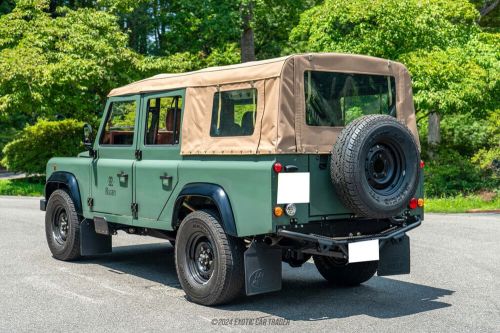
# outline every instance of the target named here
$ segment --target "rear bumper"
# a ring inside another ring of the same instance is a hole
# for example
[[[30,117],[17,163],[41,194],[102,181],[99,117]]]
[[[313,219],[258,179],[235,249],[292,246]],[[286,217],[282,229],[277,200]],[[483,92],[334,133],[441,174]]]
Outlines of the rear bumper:
[[[42,211],[46,211],[46,207],[47,201],[46,199],[41,199],[40,202],[40,210]]]
[[[334,238],[315,234],[306,234],[287,230],[279,229],[276,234],[280,237],[287,238],[293,240],[303,242],[309,245],[312,251],[307,251],[317,254],[337,256],[332,251],[339,249],[347,256],[347,250],[346,245],[350,243],[378,239],[380,248],[381,248],[388,242],[393,240],[397,241],[404,237],[405,233],[421,225],[422,221],[420,218],[416,217],[415,221],[395,227],[381,233],[377,234],[355,237],[349,237],[345,238],[337,237]]]

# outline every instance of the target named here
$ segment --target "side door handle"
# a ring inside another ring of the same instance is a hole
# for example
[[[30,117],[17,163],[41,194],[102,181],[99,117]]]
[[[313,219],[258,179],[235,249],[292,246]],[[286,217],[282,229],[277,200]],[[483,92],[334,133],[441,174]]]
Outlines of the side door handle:
[[[173,179],[173,176],[170,176],[166,173],[163,174],[165,175],[161,175],[160,178],[162,181],[167,180],[169,181]]]
[[[169,176],[165,171],[164,175],[161,175],[160,178],[161,182],[162,180],[162,185],[165,189],[169,188],[172,183],[173,176]]]

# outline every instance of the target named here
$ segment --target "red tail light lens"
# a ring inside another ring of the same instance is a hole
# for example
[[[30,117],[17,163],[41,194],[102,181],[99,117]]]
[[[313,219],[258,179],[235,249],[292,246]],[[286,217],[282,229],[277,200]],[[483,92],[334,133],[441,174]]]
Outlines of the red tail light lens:
[[[423,169],[425,165],[425,163],[422,159],[420,162],[420,168]]]
[[[282,172],[283,169],[283,165],[281,163],[277,162],[275,164],[274,162],[273,168],[276,173],[278,173]]]
[[[418,205],[418,200],[416,198],[412,198],[409,203],[409,208],[412,209],[416,209]]]

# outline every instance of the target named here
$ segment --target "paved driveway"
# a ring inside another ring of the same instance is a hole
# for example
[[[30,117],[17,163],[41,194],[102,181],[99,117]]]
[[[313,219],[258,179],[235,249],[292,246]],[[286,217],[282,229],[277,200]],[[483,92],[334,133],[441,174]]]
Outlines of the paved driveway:
[[[45,331],[121,332],[156,331],[243,331],[264,330],[353,332],[500,332],[500,215],[449,215],[427,214],[425,224],[410,232],[412,244],[412,274],[388,278],[376,276],[363,286],[349,289],[330,288],[317,272],[313,263],[307,263],[299,270],[283,265],[283,291],[246,298],[234,304],[215,308],[204,307],[187,302],[176,277],[172,247],[164,241],[119,233],[114,239],[114,250],[112,254],[71,263],[60,262],[52,258],[45,242],[43,215],[38,209],[38,199],[0,197],[0,332]]]

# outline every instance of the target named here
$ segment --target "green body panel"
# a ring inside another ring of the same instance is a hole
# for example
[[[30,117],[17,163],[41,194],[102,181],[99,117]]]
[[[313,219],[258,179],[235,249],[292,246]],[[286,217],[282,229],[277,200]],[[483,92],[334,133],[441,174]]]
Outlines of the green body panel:
[[[91,179],[90,175],[92,159],[84,154],[80,154],[79,157],[56,157],[49,160],[46,169],[46,176],[48,180],[53,173],[59,171],[67,172],[72,174],[76,177],[82,200],[82,207],[84,216],[91,213],[85,202],[86,198],[90,197],[91,183]]]
[[[231,204],[238,236],[242,237],[274,233],[279,226],[292,225],[296,228],[313,221],[330,221],[334,224],[336,219],[343,219],[353,214],[342,205],[332,186],[330,176],[330,156],[312,154],[264,155],[184,156],[180,155],[180,144],[148,146],[144,144],[146,115],[146,98],[179,95],[184,97],[185,91],[179,90],[157,94],[110,98],[106,106],[106,112],[113,101],[134,100],[138,103],[135,124],[136,131],[132,146],[100,146],[98,139],[103,129],[106,118],[105,112],[93,146],[99,156],[95,159],[90,158],[88,153],[82,153],[74,158],[54,158],[49,161],[47,167],[47,180],[54,171],[66,171],[76,176],[80,190],[84,218],[92,218],[98,216],[105,217],[107,221],[132,226],[164,230],[173,230],[172,221],[174,206],[179,194],[186,185],[193,183],[204,183],[215,184],[223,188]],[[273,169],[273,164],[278,161],[284,166],[296,166],[298,172],[310,172],[310,203],[297,204],[297,214],[292,217],[287,216],[275,217],[272,212],[277,202],[278,174]],[[423,197],[423,175],[422,175],[416,197]],[[132,216],[131,203],[138,203],[137,217]],[[419,208],[410,213],[423,216],[423,209]],[[135,150],[142,151],[142,158],[136,159]],[[87,198],[93,198],[92,210],[87,204]],[[127,177],[119,177],[118,174],[127,174]],[[161,180],[161,176],[170,178]]]
[[[160,217],[159,222],[166,227],[171,228],[171,220],[175,199],[184,186],[191,183],[207,183],[219,185],[225,190],[230,201],[239,237],[244,236],[263,234],[272,232],[272,200],[271,181],[272,167],[274,160],[272,156],[252,158],[243,158],[239,157],[237,161],[226,158],[206,157],[183,159],[178,168],[179,181],[173,194],[164,209]]]
[[[331,159],[329,155],[308,155],[309,159],[309,169],[311,177],[310,180],[311,181],[310,185],[312,190],[310,194],[310,216],[336,215],[349,215],[352,213],[343,206],[338,197],[331,182],[330,167]]]

